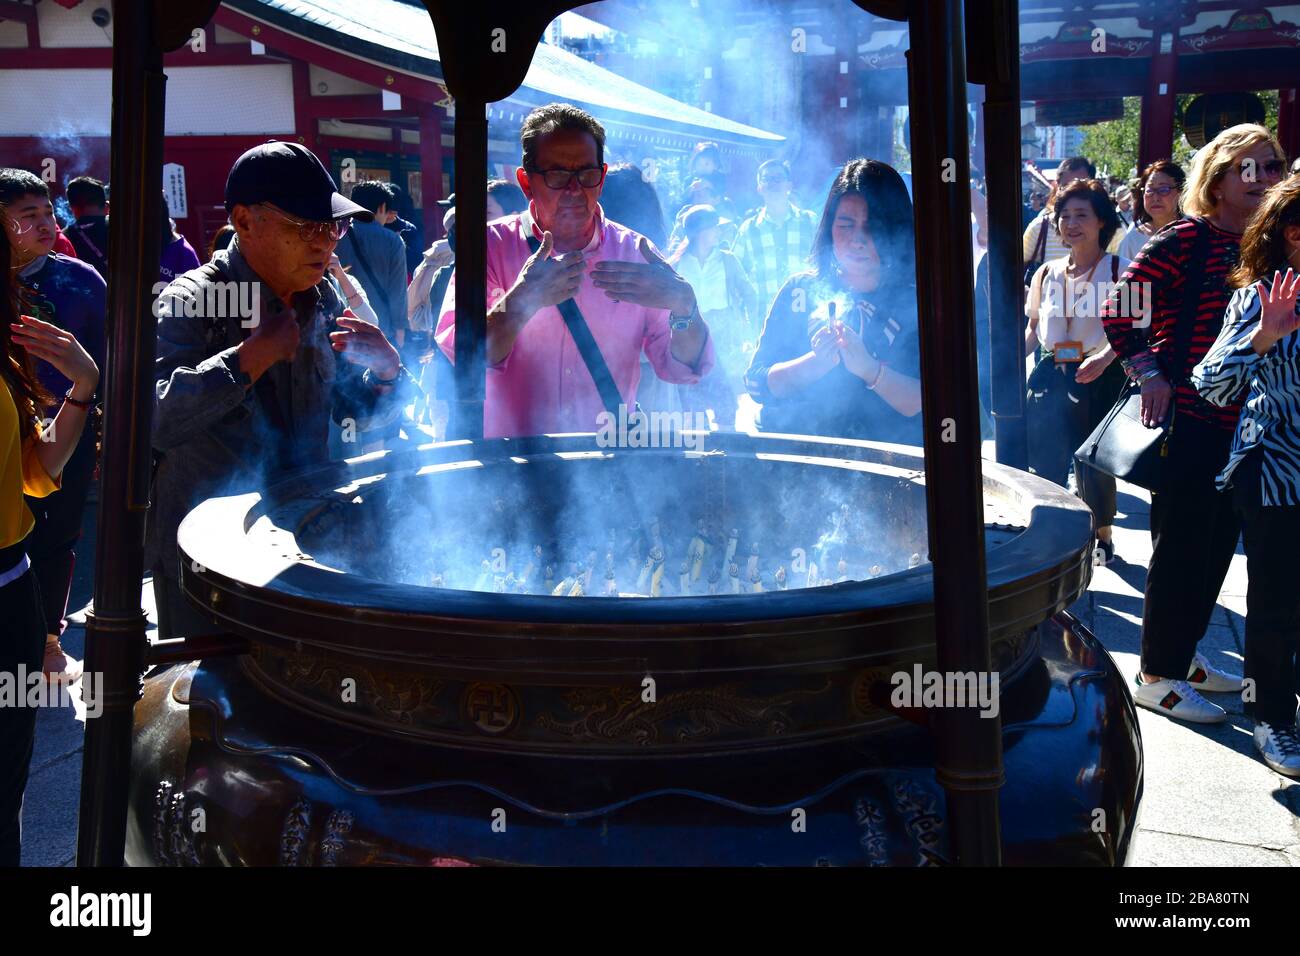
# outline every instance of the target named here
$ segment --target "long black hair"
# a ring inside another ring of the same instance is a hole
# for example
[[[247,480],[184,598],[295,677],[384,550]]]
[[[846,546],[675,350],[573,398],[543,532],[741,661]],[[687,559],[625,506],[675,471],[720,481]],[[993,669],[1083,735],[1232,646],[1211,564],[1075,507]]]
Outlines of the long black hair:
[[[21,435],[26,438],[30,431],[37,429],[41,410],[53,404],[53,399],[39,381],[32,358],[25,348],[12,339],[11,324],[17,323],[19,312],[18,285],[12,265],[12,249],[9,239],[7,226],[0,224],[0,378],[9,389],[18,411]]]
[[[860,195],[867,204],[872,237],[881,261],[880,291],[890,292],[915,286],[916,267],[912,204],[901,176],[892,166],[875,160],[859,158],[846,163],[833,182],[820,217],[809,258],[812,270],[820,281],[828,281],[837,278],[839,271],[834,252],[833,226],[840,200],[847,194]]]

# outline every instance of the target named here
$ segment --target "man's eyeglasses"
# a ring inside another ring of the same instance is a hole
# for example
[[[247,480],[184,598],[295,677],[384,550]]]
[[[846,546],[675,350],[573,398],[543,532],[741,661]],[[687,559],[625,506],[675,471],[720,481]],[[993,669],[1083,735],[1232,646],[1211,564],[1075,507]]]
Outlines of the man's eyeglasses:
[[[599,186],[605,177],[605,167],[587,167],[577,170],[570,170],[557,168],[548,170],[532,169],[531,172],[541,174],[547,187],[553,190],[562,190],[567,188],[572,180],[576,177],[580,186],[590,189]]]
[[[1145,195],[1155,195],[1162,198],[1173,192],[1178,191],[1179,187],[1166,185],[1158,186],[1152,186],[1148,184],[1143,191]]]
[[[1285,163],[1279,159],[1270,160],[1263,163],[1257,163],[1249,159],[1240,163],[1237,167],[1238,174],[1245,180],[1256,178],[1262,173],[1269,176],[1282,177],[1285,173]]]
[[[328,222],[310,222],[297,219],[288,215],[269,203],[259,203],[262,207],[271,211],[284,220],[298,227],[298,234],[303,241],[309,243],[317,241],[322,237],[330,241],[337,242],[347,233],[351,223],[351,216]]]

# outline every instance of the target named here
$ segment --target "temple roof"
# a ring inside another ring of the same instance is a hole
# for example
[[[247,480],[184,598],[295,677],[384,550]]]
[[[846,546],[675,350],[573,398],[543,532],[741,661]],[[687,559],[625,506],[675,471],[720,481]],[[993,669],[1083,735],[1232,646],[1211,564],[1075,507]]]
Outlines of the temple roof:
[[[355,57],[427,78],[439,79],[443,77],[433,25],[425,9],[417,3],[398,0],[224,0],[225,6],[278,28]],[[785,137],[722,117],[682,102],[627,79],[552,44],[539,43],[523,84],[512,98],[537,103],[561,99],[605,113],[613,111],[654,120],[650,125],[753,145],[775,146],[784,142]]]

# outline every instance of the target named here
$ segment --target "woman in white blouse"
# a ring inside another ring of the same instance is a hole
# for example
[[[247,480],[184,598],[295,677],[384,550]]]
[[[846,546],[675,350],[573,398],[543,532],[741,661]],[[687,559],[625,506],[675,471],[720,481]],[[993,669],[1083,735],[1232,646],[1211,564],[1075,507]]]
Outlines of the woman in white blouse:
[[[734,427],[737,393],[743,390],[743,375],[749,363],[748,353],[752,353],[762,317],[757,315],[757,294],[738,259],[720,243],[720,229],[726,223],[712,205],[691,206],[682,216],[683,240],[667,260],[694,291],[701,315],[707,324],[714,343],[716,367],[699,385],[681,387],[683,408],[692,411],[713,407],[720,427],[727,429]]]
[[[1073,460],[1073,453],[1111,408],[1124,383],[1124,373],[1109,344],[1099,316],[1101,308],[1129,260],[1104,252],[1120,226],[1117,213],[1103,185],[1095,180],[1080,180],[1072,183],[1055,198],[1052,222],[1070,253],[1044,263],[1034,275],[1026,307],[1025,354],[1039,349],[1042,354],[1028,380],[1027,420],[1030,468],[1037,473],[1064,486],[1073,463],[1079,496],[1093,509],[1097,527],[1099,560],[1108,564],[1114,557],[1111,528],[1116,511],[1115,479]]]
[[[1125,234],[1119,246],[1119,255],[1127,260],[1133,260],[1152,236],[1181,215],[1181,195],[1186,177],[1182,168],[1169,160],[1159,160],[1150,164],[1143,172],[1136,185],[1135,193],[1134,224]]]

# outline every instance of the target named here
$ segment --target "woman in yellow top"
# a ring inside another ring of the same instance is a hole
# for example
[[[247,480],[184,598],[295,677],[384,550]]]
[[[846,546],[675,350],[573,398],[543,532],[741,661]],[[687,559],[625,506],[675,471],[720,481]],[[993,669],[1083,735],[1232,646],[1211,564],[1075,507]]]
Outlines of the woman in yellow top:
[[[0,867],[20,865],[20,815],[34,739],[35,709],[28,705],[28,691],[41,680],[46,631],[39,593],[23,545],[35,521],[22,495],[42,497],[57,489],[61,472],[77,446],[98,381],[98,366],[72,335],[51,324],[18,314],[10,237],[35,226],[0,205],[4,228],[0,232],[0,399]],[[73,383],[53,421],[41,422],[36,411],[52,403],[39,384],[32,364],[36,358],[50,363]]]

